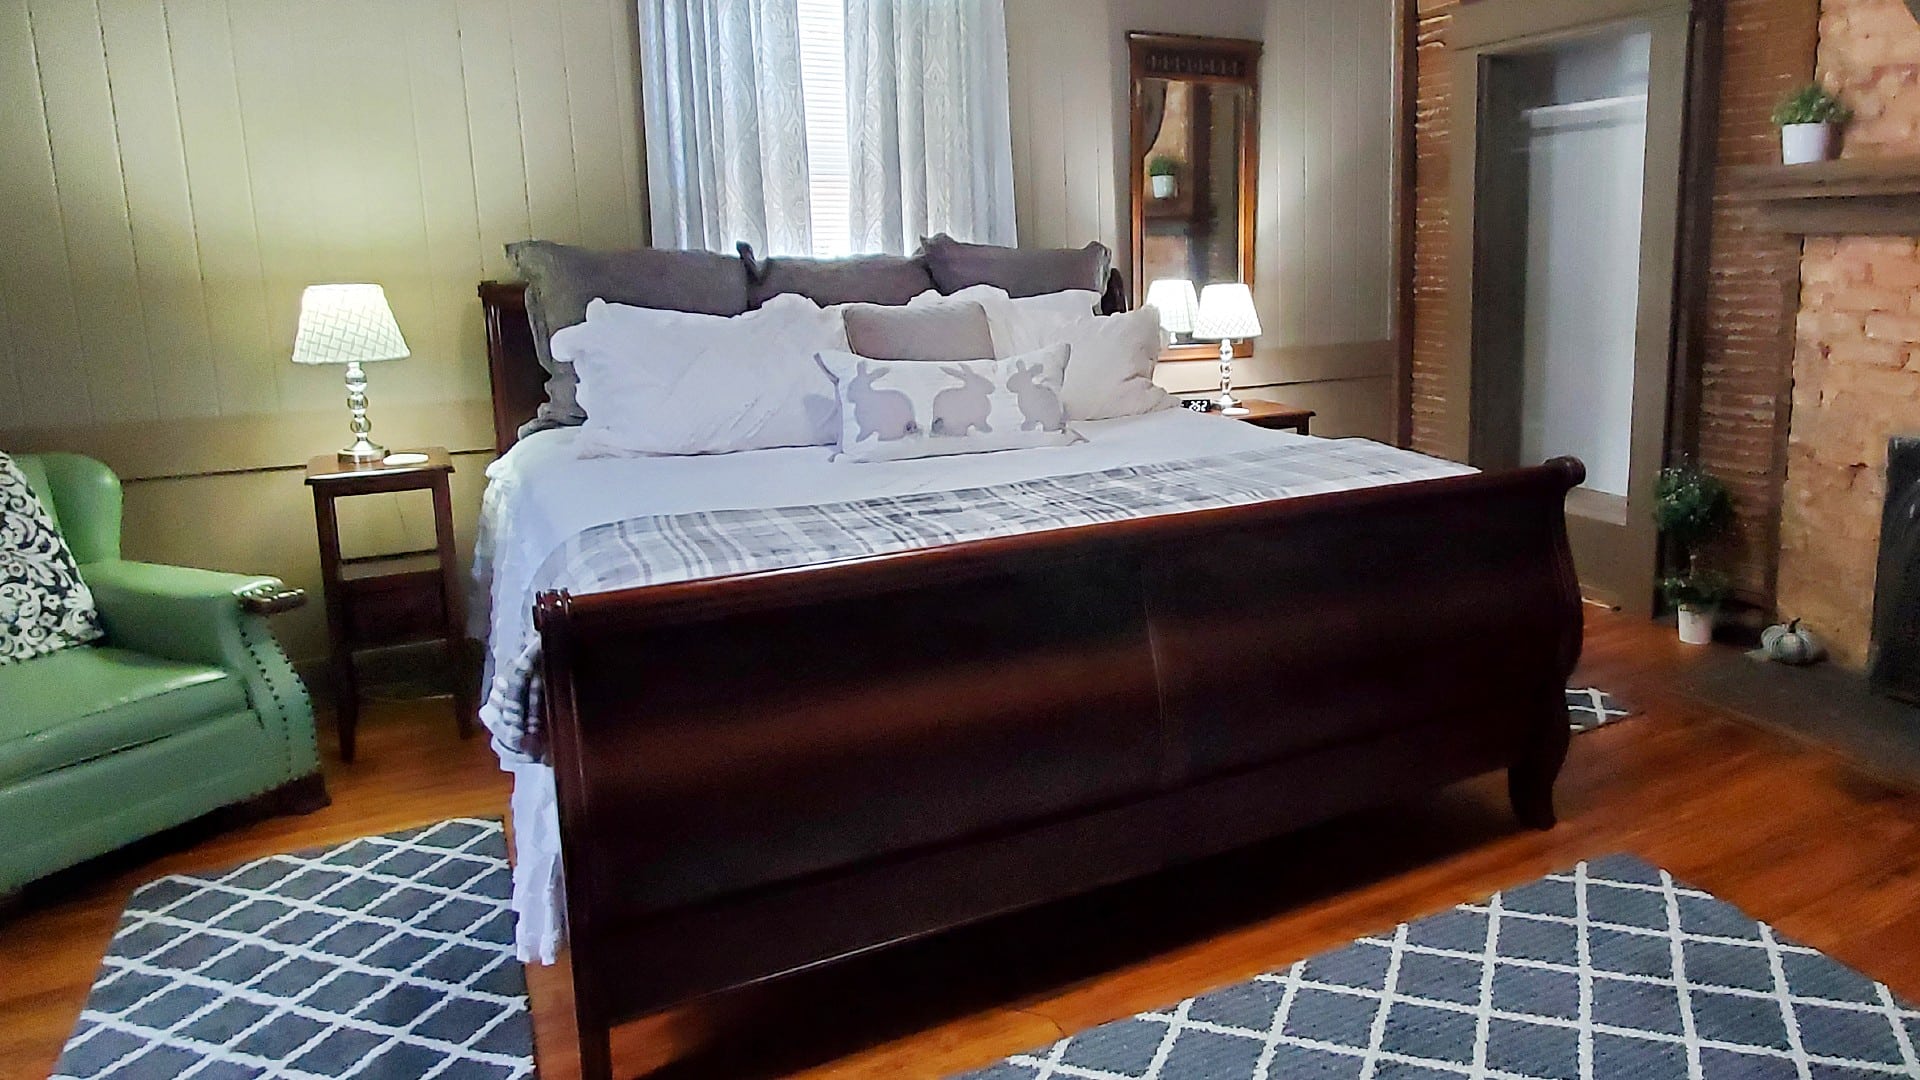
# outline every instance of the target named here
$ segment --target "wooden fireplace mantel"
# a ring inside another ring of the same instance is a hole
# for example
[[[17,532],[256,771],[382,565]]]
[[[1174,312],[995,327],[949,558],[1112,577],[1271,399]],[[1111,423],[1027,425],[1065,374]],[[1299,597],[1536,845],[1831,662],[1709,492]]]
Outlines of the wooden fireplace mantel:
[[[1920,235],[1920,157],[1851,159],[1804,165],[1745,166],[1731,169],[1725,199],[1760,204],[1765,222],[1787,233],[1810,235]]]

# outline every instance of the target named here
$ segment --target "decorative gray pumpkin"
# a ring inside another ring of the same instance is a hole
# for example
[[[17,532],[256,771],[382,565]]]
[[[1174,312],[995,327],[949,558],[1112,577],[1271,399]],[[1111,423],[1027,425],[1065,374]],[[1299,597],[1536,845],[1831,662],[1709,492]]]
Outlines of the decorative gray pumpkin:
[[[1764,631],[1761,637],[1761,648],[1768,659],[1792,666],[1812,665],[1825,657],[1825,647],[1811,631],[1803,628],[1798,618],[1787,624],[1773,626]]]

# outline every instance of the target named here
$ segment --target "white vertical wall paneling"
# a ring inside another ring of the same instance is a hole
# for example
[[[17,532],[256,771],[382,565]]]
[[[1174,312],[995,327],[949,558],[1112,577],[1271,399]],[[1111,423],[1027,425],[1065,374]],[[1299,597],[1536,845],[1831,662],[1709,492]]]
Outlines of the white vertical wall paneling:
[[[0,428],[22,424],[25,414],[25,406],[22,396],[22,382],[17,354],[17,345],[13,340],[14,326],[10,317],[4,289],[0,289]]]
[[[1303,264],[1306,224],[1304,131],[1305,115],[1303,96],[1306,16],[1302,4],[1276,3],[1270,6],[1264,43],[1260,108],[1263,132],[1260,204],[1256,277],[1264,327],[1274,341],[1296,341],[1304,339],[1308,275]]]
[[[640,172],[627,166],[628,162],[644,162],[643,123],[639,97],[638,46],[634,0],[605,0],[606,33],[614,51],[615,105],[621,142],[622,181],[626,192],[627,210],[626,226],[635,243],[649,243],[651,228],[645,189]]]
[[[501,246],[533,235],[617,247],[645,236],[632,7],[616,0],[0,0],[0,246],[0,430],[106,431],[130,423],[256,418],[217,437],[232,468],[289,463],[259,418],[338,410],[338,371],[304,371],[287,362],[301,288],[314,281],[364,279],[385,284],[415,356],[374,372],[377,400],[393,408],[485,401],[488,391],[474,282],[508,273]],[[447,442],[479,437],[448,430]]]
[[[1392,181],[1395,161],[1391,122],[1392,100],[1390,81],[1374,77],[1374,73],[1393,71],[1391,5],[1385,0],[1372,0],[1372,17],[1357,22],[1351,59],[1352,98],[1356,130],[1366,135],[1351,144],[1342,182],[1352,204],[1348,214],[1355,241],[1355,282],[1392,278]],[[1355,288],[1349,289],[1351,322],[1345,328],[1349,335],[1379,338],[1391,337],[1391,292]]]
[[[315,93],[315,107],[341,113],[357,184],[344,190],[354,205],[341,208],[340,224],[356,231],[328,242],[335,260],[327,275],[334,281],[377,281],[385,286],[400,326],[413,329],[408,341],[414,358],[375,370],[379,393],[388,406],[429,404],[444,399],[448,373],[443,361],[448,351],[435,317],[431,281],[432,257],[415,120],[410,98],[410,62],[404,19],[415,3],[389,5],[383,0],[353,0],[339,15],[353,19],[354,31],[342,38],[353,54],[338,70],[315,75],[343,80],[331,93]],[[311,399],[330,405],[339,395],[340,371],[323,369],[307,373],[316,377]]]
[[[1365,30],[1362,20],[1351,15],[1348,27],[1332,33],[1328,51],[1334,65],[1326,114],[1328,158],[1326,164],[1331,205],[1329,247],[1336,242],[1357,249],[1363,238],[1364,225],[1358,220],[1355,183],[1359,181],[1355,167],[1362,150],[1360,142],[1346,134],[1356,132],[1358,83],[1362,74],[1355,69],[1358,61],[1358,43]],[[1336,281],[1329,301],[1327,334],[1344,336],[1355,324],[1358,306],[1355,289],[1350,281]]]
[[[321,241],[315,194],[319,179],[312,158],[322,133],[304,130],[302,100],[304,79],[298,62],[305,52],[295,46],[300,30],[283,4],[249,0],[225,5],[233,49],[237,93],[263,281],[262,303],[269,330],[266,353],[250,358],[274,385],[274,411],[303,403],[298,387],[289,385],[296,373],[277,353],[281,346],[291,347],[297,321],[299,290],[326,277],[316,255]]]
[[[56,189],[54,166],[27,0],[0,0],[0,100],[8,104],[0,110],[0,238],[10,256],[0,260],[0,290],[8,296],[7,331],[19,385],[17,405],[6,412],[24,422],[58,425],[86,422],[92,415],[67,250]]]
[[[1079,245],[1094,237],[1112,246],[1125,267],[1130,194],[1127,188],[1127,32],[1132,30],[1262,36],[1266,45],[1261,88],[1261,188],[1258,215],[1257,286],[1270,345],[1320,345],[1379,341],[1391,335],[1392,32],[1390,0],[1258,0],[1201,7],[1179,0],[1007,0],[1021,243],[1034,246]]]
[[[99,10],[125,184],[144,337],[158,416],[205,417],[219,412],[218,379],[212,364],[170,50],[163,9],[145,0],[100,0]]]
[[[385,401],[400,404],[485,399],[473,280],[507,273],[501,245],[533,235],[612,246],[637,241],[646,233],[631,7],[627,0],[244,0],[0,0],[0,243],[4,241],[0,425],[59,428],[333,409],[338,373],[301,372],[286,362],[301,286],[319,280],[367,276],[388,285],[417,356],[376,374]],[[1199,11],[1183,0],[1009,0],[1019,219],[1025,244],[1068,245],[1099,237],[1125,256],[1125,30],[1243,33],[1264,23],[1269,53],[1263,84],[1261,289],[1278,345],[1382,338],[1390,299],[1390,29],[1385,0],[1357,13],[1340,0],[1259,0]]]
[[[1393,33],[1389,0],[1352,4],[1344,0],[1275,0],[1268,13],[1263,87],[1263,145],[1260,283],[1263,311],[1273,315],[1269,344],[1317,345],[1386,340],[1391,336],[1393,143],[1391,78]]]
[[[1062,143],[1059,65],[1046,59],[1058,44],[1058,23],[1050,24],[1049,11],[1035,3],[1008,4],[1011,100],[1022,103],[1011,111],[1016,143],[1016,216],[1022,244],[1052,244],[1064,226],[1062,219],[1065,202],[1065,155]]]
[[[509,0],[458,0],[462,72],[469,117],[469,141],[478,210],[477,228],[487,277],[510,277],[502,245],[533,236],[525,148],[522,138],[523,119],[516,84]]]
[[[449,1],[409,6],[406,26],[408,86],[424,223],[432,334],[426,345],[433,360],[476,355],[484,349],[484,336],[472,308],[473,287],[462,278],[479,278],[483,264],[478,233],[474,170],[468,143],[469,116],[461,84],[441,74],[462,69],[456,4]],[[452,373],[453,393],[464,399],[486,394],[486,379],[477,365],[458,364]]]
[[[1306,328],[1307,342],[1316,343],[1333,340],[1331,313],[1334,289],[1334,257],[1331,155],[1330,144],[1334,129],[1331,114],[1333,67],[1331,47],[1336,32],[1325,17],[1325,4],[1316,4],[1316,10],[1308,21],[1302,85],[1306,137],[1303,142],[1307,210],[1304,252],[1307,272],[1309,322]]]
[[[217,385],[216,400],[221,413],[239,415],[270,412],[278,406],[277,379],[262,359],[272,352],[264,276],[233,47],[225,0],[197,0],[171,4],[165,12],[182,146],[208,336],[208,356]]]
[[[1013,159],[1015,163],[1016,230],[1023,243],[1035,230],[1035,224],[1028,200],[1023,195],[1029,173],[1021,167],[1031,156],[1031,126],[1029,122],[1030,110],[1020,105],[1029,99],[1033,85],[1030,53],[1015,44],[1030,36],[1029,19],[1030,10],[1023,5],[1016,3],[1006,5],[1005,14],[1009,44],[1008,60],[1010,99],[1013,105],[1010,111],[1010,133]]]
[[[1119,231],[1114,175],[1120,150],[1113,142],[1112,129],[1116,115],[1124,117],[1125,101],[1112,101],[1111,36],[1120,32],[1110,17],[1108,0],[1016,0],[1008,5],[1010,53],[1014,102],[1016,191],[1022,243],[1031,246],[1078,246],[1096,238],[1118,250],[1122,247]]]
[[[148,420],[157,414],[144,334],[130,223],[97,9],[89,0],[39,0],[29,5],[55,168],[55,189],[65,234],[75,305],[86,316],[79,320],[82,354],[72,359],[85,370],[95,416],[110,421]]]
[[[582,233],[575,173],[566,70],[567,54],[563,37],[554,30],[560,26],[558,0],[511,0],[514,72],[521,110],[521,140],[527,158],[525,168],[532,233],[536,238],[576,242]]]
[[[1066,160],[1067,233],[1059,239],[1062,246],[1080,246],[1096,238],[1118,252],[1124,245],[1116,229],[1114,163],[1125,155],[1116,153],[1112,125],[1096,122],[1107,111],[1100,107],[1110,89],[1099,80],[1077,78],[1072,73],[1090,65],[1115,30],[1109,11],[1100,4],[1084,4],[1066,24],[1074,56],[1087,58],[1081,63],[1057,68],[1055,74],[1060,81],[1059,102]],[[1127,107],[1124,95],[1117,106],[1123,118]]]
[[[560,23],[566,56],[572,150],[582,236],[601,237],[601,244],[631,235],[622,151],[624,122],[617,100],[623,88],[617,79],[616,53],[631,45],[623,34],[617,38],[607,32],[605,13],[596,5],[575,3],[562,6]]]

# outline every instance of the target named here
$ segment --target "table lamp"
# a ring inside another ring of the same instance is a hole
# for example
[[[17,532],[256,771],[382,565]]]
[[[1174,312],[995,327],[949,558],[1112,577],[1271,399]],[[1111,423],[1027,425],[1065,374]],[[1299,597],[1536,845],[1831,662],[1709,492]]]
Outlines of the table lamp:
[[[1194,326],[1194,318],[1198,308],[1198,300],[1194,283],[1185,279],[1157,279],[1150,284],[1145,301],[1146,305],[1154,307],[1159,311],[1163,329],[1171,335],[1191,334]]]
[[[375,284],[329,284],[309,286],[303,294],[292,360],[298,364],[345,364],[352,445],[338,452],[341,461],[357,463],[379,462],[386,458],[386,450],[370,440],[371,425],[367,417],[367,380],[361,364],[407,358],[410,353],[381,287]]]
[[[1262,332],[1250,287],[1243,283],[1208,284],[1201,293],[1192,336],[1200,340],[1220,340],[1221,392],[1215,403],[1221,413],[1230,416],[1247,415],[1249,411],[1232,394],[1232,366],[1235,340],[1257,338]]]

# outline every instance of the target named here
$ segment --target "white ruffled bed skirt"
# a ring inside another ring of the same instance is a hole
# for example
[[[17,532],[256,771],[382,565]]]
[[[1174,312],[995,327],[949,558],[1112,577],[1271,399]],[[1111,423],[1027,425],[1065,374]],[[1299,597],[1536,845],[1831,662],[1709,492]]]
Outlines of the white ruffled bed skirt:
[[[502,768],[514,777],[511,803],[515,855],[512,906],[517,916],[517,957],[523,962],[555,963],[565,932],[564,886],[555,777],[550,765],[507,762]]]

